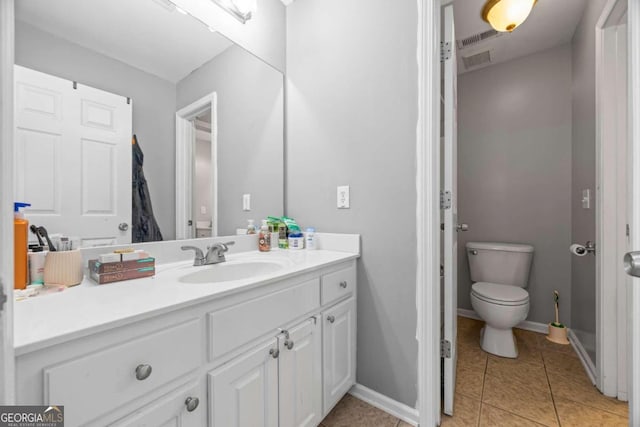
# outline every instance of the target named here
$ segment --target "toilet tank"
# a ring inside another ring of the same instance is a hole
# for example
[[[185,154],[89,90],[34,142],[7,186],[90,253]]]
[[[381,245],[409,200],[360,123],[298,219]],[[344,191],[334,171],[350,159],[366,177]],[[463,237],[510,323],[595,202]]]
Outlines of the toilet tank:
[[[533,246],[525,244],[502,243],[492,242],[467,242],[466,247],[470,271],[470,277],[473,282],[486,282],[507,285],[517,286],[523,288],[527,286],[532,258],[534,250]]]

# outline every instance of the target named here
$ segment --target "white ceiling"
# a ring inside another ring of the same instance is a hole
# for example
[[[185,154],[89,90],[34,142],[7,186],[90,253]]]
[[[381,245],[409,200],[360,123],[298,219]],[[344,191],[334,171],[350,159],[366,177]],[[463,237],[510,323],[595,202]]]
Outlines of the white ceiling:
[[[538,0],[527,20],[511,33],[504,33],[498,37],[486,40],[458,51],[458,72],[462,73],[507,61],[570,42],[583,13],[587,0]],[[455,0],[453,3],[456,34],[456,39],[459,40],[491,29],[490,25],[482,19],[481,13],[486,0]],[[468,56],[482,52],[491,49],[491,63],[466,70],[461,56]]]
[[[169,81],[175,83],[234,44],[219,33],[213,33],[194,18],[177,12],[168,2],[161,0],[16,0],[16,18],[52,34],[125,63]]]

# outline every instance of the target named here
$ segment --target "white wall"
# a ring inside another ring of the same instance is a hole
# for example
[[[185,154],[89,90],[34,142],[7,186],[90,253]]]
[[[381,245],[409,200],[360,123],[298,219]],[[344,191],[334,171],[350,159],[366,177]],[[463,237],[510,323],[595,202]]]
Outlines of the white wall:
[[[175,110],[175,85],[150,74],[108,57],[40,30],[32,26],[18,21],[16,25],[16,47],[15,63],[20,65],[121,95],[132,98],[133,102],[133,130],[144,153],[144,172],[148,183],[155,215],[165,240],[175,239]]]
[[[412,1],[368,0],[297,0],[287,8],[287,128],[286,212],[304,226],[314,226],[320,231],[359,233],[362,237],[362,256],[358,263],[358,382],[384,395],[413,407],[416,401],[417,363],[415,280],[416,262],[415,214],[416,210],[415,159],[416,129],[418,114],[417,81],[417,3]],[[351,210],[336,210],[336,185],[351,185]]]
[[[468,261],[464,246],[467,241],[495,241],[533,244],[535,251],[528,289],[531,304],[528,320],[546,323],[553,321],[553,290],[559,290],[561,321],[569,323],[571,319],[571,256],[568,249],[571,243],[571,134],[572,116],[571,93],[571,50],[569,44],[459,76],[458,85],[458,150],[459,221],[470,224],[470,232],[458,233],[459,247],[458,303],[460,307],[471,309]]]
[[[196,221],[211,221],[211,211],[211,141],[210,140],[197,139],[195,147],[195,162],[194,173],[195,177],[194,182],[195,186],[194,191],[194,211]],[[202,206],[206,207],[207,211],[204,215],[200,212]]]
[[[596,183],[596,145],[595,64],[595,25],[607,0],[589,0],[572,42],[573,52],[573,82],[572,101],[573,109],[572,182],[572,241],[583,244],[588,240],[595,241],[596,235],[595,187]],[[596,321],[595,257],[572,257],[572,327],[586,337],[595,335]],[[591,189],[592,198],[592,209],[584,210],[581,205],[581,193],[583,189]]]

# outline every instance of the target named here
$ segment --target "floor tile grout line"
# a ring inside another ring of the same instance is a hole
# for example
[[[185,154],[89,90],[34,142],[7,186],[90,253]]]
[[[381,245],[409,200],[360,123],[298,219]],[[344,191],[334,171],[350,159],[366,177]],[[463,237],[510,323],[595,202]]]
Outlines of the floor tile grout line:
[[[480,427],[481,424],[482,410],[484,396],[484,392],[488,367],[489,359],[488,354],[485,360],[485,366],[483,374],[482,389],[480,398],[480,402],[478,414],[477,427]]]
[[[553,390],[550,383],[549,375],[547,369],[546,362],[544,356],[544,352],[542,355],[545,374],[545,375],[551,396],[552,401],[557,422],[559,427],[562,427],[562,423],[561,423],[558,411],[556,404],[556,399],[555,399]]]

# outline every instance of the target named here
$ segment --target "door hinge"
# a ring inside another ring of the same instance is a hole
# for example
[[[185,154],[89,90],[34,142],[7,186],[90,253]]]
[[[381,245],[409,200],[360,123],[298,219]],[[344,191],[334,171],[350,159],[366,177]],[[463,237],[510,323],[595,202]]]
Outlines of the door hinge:
[[[450,191],[441,191],[440,194],[440,209],[450,209],[451,207],[452,200],[452,196]]]
[[[442,339],[440,342],[440,357],[443,358],[451,358],[451,342],[447,340]]]
[[[4,308],[5,303],[6,303],[8,298],[6,294],[4,292],[2,281],[0,281],[0,312],[2,312]]]
[[[449,42],[441,42],[440,56],[441,62],[445,62],[447,60],[451,58],[451,43]]]
[[[630,228],[629,224],[626,224],[626,237],[630,237]]]

